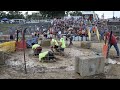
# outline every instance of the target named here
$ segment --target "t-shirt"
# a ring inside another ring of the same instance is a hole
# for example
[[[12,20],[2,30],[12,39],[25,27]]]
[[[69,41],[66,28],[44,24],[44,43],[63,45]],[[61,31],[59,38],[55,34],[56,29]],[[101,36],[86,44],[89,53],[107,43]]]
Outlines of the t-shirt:
[[[82,30],[82,34],[85,34],[85,25]]]
[[[32,47],[32,49],[35,49],[41,45],[37,44],[34,44]]]
[[[64,48],[66,48],[65,42],[64,38],[61,38],[60,41],[62,43],[61,47]]]
[[[45,57],[48,53],[48,51],[46,51],[39,54],[39,59],[41,62],[41,59]]]
[[[61,31],[59,31],[58,33],[60,36],[61,32]]]
[[[96,27],[94,25],[92,29],[95,33],[96,30]]]
[[[51,46],[55,45],[58,46],[58,42],[54,39],[52,39],[51,44]]]
[[[116,44],[117,42],[117,41],[116,37],[112,34],[111,41],[110,43],[112,44]],[[110,36],[110,35],[109,31],[106,35],[107,40],[109,40]]]

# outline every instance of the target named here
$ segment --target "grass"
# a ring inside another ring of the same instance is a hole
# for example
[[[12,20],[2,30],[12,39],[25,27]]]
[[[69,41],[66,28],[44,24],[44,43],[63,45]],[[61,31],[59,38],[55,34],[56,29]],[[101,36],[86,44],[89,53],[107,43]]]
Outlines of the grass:
[[[0,31],[4,32],[2,33],[4,34],[8,33],[9,28],[11,27],[15,27],[19,25],[20,24],[0,24]]]

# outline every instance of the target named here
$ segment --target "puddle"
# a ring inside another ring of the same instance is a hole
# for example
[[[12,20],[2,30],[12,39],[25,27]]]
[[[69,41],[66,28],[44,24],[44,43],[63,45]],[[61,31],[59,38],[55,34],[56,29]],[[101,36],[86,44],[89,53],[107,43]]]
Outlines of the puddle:
[[[10,66],[8,65],[13,66],[19,66],[23,64],[21,61],[14,61],[8,60],[4,63],[6,63],[6,65]]]

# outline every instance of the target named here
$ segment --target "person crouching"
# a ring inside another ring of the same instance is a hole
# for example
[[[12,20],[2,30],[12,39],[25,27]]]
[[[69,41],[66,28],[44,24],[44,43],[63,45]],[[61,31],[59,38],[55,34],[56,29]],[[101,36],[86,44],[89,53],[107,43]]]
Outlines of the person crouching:
[[[44,51],[46,52],[41,52],[39,55],[39,61],[43,61],[41,62],[45,61],[49,61],[53,60],[54,62],[55,58],[55,57],[52,51]]]
[[[51,49],[54,53],[54,48],[55,50],[55,51],[59,52],[58,47],[59,49],[59,45],[56,39],[52,38],[51,39]]]
[[[41,54],[42,48],[39,44],[34,44],[32,47],[32,49],[34,52],[35,57],[37,54],[38,56],[40,52]]]

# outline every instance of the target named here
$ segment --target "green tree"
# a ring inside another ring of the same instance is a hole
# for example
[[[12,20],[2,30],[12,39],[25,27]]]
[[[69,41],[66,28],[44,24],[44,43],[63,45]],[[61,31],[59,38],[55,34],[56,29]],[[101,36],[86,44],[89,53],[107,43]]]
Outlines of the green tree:
[[[25,12],[25,19],[28,20],[28,12],[29,11]]]
[[[25,18],[23,14],[21,13],[23,12],[17,11],[6,11],[8,12],[7,17],[7,18],[12,19],[24,19]]]
[[[82,16],[82,12],[80,11],[72,11],[71,13],[70,11],[70,16]]]
[[[27,20],[31,20],[32,19],[32,15],[27,15]]]
[[[65,16],[69,16],[68,15],[70,11],[65,11]]]
[[[7,18],[6,12],[0,11],[0,19],[5,18]]]
[[[41,14],[43,18],[50,18],[59,17],[57,18],[65,16],[65,11],[40,11],[40,15]]]
[[[32,18],[31,19],[35,20],[39,20],[39,12],[33,12],[32,15],[28,15]]]

